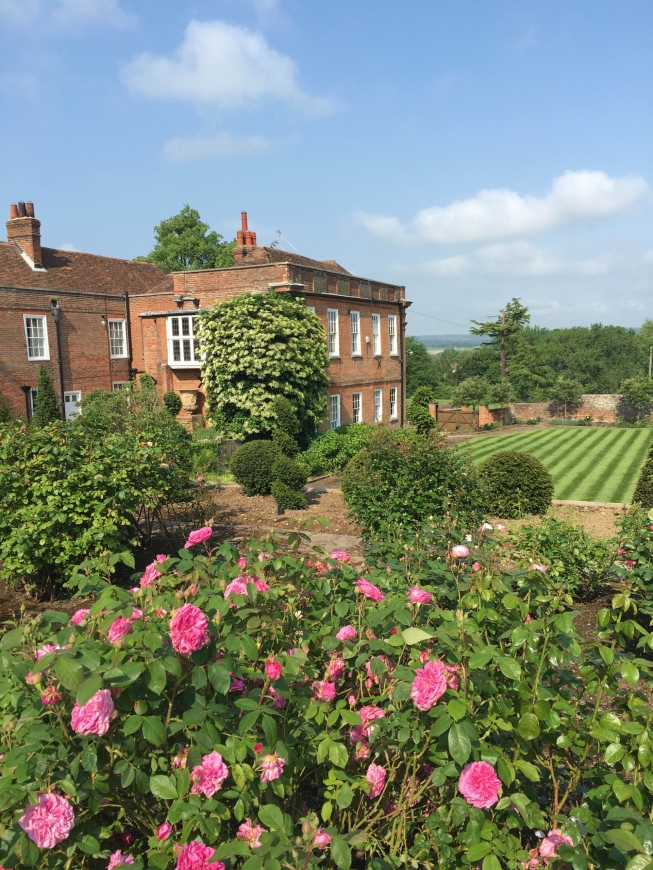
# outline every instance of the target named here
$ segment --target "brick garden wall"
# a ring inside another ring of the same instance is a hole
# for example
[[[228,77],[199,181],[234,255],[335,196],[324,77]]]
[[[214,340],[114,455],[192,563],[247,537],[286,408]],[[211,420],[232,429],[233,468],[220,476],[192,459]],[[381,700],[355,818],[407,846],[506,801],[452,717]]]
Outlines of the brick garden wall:
[[[613,422],[618,414],[618,408],[621,397],[619,394],[584,394],[581,398],[581,403],[577,406],[567,408],[567,418],[582,419],[590,417],[595,421]],[[549,402],[540,402],[536,403],[514,403],[510,407],[513,416],[523,419],[532,419],[539,418],[546,420],[563,416],[563,409],[557,408]]]

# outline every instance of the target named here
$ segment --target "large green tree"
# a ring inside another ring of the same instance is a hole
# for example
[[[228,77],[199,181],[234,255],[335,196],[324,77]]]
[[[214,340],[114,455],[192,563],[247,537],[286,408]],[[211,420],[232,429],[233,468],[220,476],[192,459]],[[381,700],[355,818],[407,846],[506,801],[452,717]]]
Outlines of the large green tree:
[[[233,265],[233,248],[236,240],[226,242],[221,235],[211,230],[208,224],[202,222],[198,211],[186,204],[177,215],[162,221],[154,228],[156,243],[153,249],[147,256],[136,259],[153,263],[165,272],[184,271],[228,267]]]
[[[414,337],[410,336],[406,338],[406,389],[408,398],[420,387],[430,387],[435,390],[440,380],[434,357],[430,354],[425,346]]]
[[[502,379],[506,379],[508,375],[508,369],[506,349],[506,343],[509,338],[519,332],[530,320],[530,315],[527,308],[523,306],[518,298],[513,298],[499,313],[494,320],[483,322],[472,320],[473,325],[469,331],[475,335],[489,335],[498,347]]]
[[[622,397],[626,412],[629,417],[633,416],[639,419],[648,413],[653,403],[653,381],[646,376],[642,375],[625,380],[621,388]]]
[[[559,376],[554,382],[549,390],[549,395],[554,404],[560,407],[564,407],[564,418],[566,419],[568,406],[577,405],[580,401],[583,391],[582,385],[577,381],[571,378],[563,376]]]
[[[520,401],[530,401],[545,398],[546,388],[550,386],[554,379],[553,373],[545,360],[543,350],[538,344],[530,342],[522,331],[514,336],[511,343],[510,364],[510,380]]]
[[[282,292],[247,294],[222,302],[200,316],[200,333],[205,359],[202,368],[202,376],[207,398],[209,415],[219,430],[230,437],[242,438],[259,434],[269,435],[278,423],[274,400],[282,395],[294,405],[300,428],[296,438],[304,447],[313,435],[327,408],[328,366],[325,331],[319,319],[307,309],[304,300]]]

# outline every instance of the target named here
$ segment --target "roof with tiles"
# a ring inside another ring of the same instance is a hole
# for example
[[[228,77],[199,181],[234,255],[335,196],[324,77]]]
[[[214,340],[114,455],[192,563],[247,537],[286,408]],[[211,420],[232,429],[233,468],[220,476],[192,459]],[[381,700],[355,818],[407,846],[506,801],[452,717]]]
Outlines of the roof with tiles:
[[[279,263],[286,262],[319,270],[324,270],[347,275],[351,274],[334,260],[319,261],[293,253],[264,246],[259,246],[248,251],[242,259],[238,259],[234,265],[239,267],[264,263]]]

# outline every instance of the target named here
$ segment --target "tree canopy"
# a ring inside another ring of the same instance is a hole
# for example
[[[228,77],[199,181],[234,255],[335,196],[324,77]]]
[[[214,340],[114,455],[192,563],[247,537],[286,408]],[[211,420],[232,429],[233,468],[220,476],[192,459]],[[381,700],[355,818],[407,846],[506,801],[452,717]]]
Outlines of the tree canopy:
[[[209,224],[202,222],[198,211],[186,204],[177,215],[162,221],[154,228],[156,243],[153,249],[147,256],[136,259],[153,263],[165,272],[184,271],[228,267],[233,265],[233,249],[235,241],[226,241],[219,233],[210,230]]]
[[[474,325],[470,328],[470,332],[475,335],[489,335],[498,346],[497,351],[500,358],[501,378],[506,379],[508,375],[508,370],[506,352],[506,341],[511,337],[517,335],[530,320],[530,315],[527,308],[523,306],[518,298],[513,298],[499,313],[494,320],[485,322],[471,321]]]
[[[52,384],[49,373],[45,366],[41,365],[39,369],[39,375],[38,379],[34,413],[32,419],[33,425],[40,427],[46,426],[61,419],[61,409]]]

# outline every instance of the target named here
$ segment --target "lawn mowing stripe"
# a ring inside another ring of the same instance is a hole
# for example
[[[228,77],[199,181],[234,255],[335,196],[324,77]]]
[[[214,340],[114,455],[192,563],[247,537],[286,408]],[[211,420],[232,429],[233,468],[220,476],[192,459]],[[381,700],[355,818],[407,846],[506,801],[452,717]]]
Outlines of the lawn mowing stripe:
[[[582,437],[578,432],[567,431],[560,434],[555,441],[548,442],[543,449],[532,451],[552,474],[552,468],[561,461],[565,461],[569,453],[570,448],[577,444]]]
[[[614,481],[622,481],[622,472],[618,467],[621,462],[621,455],[626,457],[625,465],[629,465],[631,460],[630,451],[635,439],[631,436],[637,433],[623,432],[620,438],[611,445],[607,445],[608,449],[604,449],[599,453],[595,453],[596,463],[584,485],[578,488],[578,498],[587,501],[605,501],[609,500],[606,493],[614,488]]]
[[[493,437],[485,439],[488,443],[472,448],[474,459],[477,464],[481,461],[497,452],[508,450],[526,450],[532,444],[539,444],[546,440],[547,442],[558,434],[556,431],[548,431],[541,435],[540,432],[527,432],[513,435]]]
[[[632,459],[623,473],[620,485],[611,490],[609,498],[604,499],[607,501],[622,502],[629,502],[632,498],[641,468],[643,466],[653,433],[649,432],[642,432],[641,442],[632,452]]]
[[[575,475],[581,469],[591,465],[593,461],[595,439],[589,434],[584,433],[566,442],[564,451],[548,461],[546,465],[553,478],[555,498],[561,498],[570,497],[567,491],[567,482],[570,475]]]
[[[563,499],[575,498],[581,500],[589,500],[584,498],[584,490],[581,484],[588,479],[588,472],[593,477],[596,470],[602,466],[601,460],[608,458],[624,433],[616,429],[604,436],[596,446],[594,450],[590,450],[582,460],[578,461],[576,450],[565,467],[557,469],[557,497]]]
[[[588,428],[582,431],[569,432],[564,442],[566,451],[556,451],[555,457],[551,455],[545,456],[545,463],[550,472],[561,479],[570,462],[576,462],[576,456],[580,451],[584,455],[587,450],[591,452],[596,448],[595,444],[603,438],[603,432]]]

